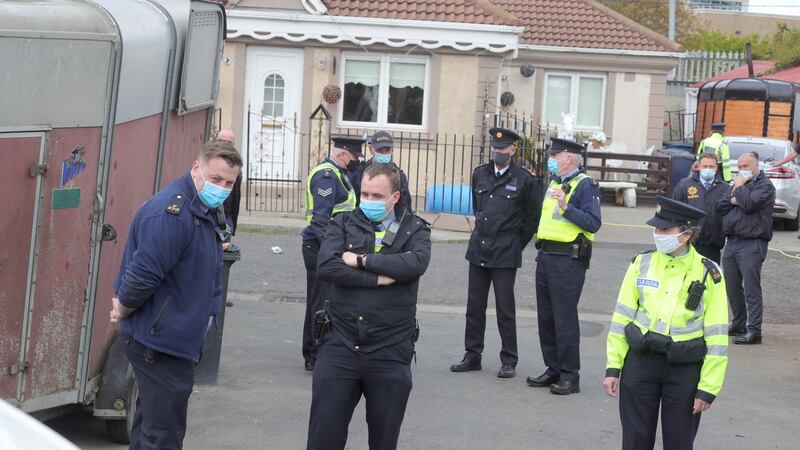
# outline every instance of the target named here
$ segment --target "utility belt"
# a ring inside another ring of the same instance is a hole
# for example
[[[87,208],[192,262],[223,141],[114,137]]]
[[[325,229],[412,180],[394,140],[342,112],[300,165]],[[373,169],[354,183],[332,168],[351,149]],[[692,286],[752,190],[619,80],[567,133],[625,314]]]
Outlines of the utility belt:
[[[328,313],[327,309],[329,301],[326,300],[323,308],[314,313],[312,324],[312,331],[313,345],[316,346],[320,343],[324,334],[332,328],[332,322]],[[411,338],[412,344],[415,344],[418,340],[420,332],[419,321],[415,319],[415,329]]]
[[[625,326],[625,335],[631,350],[642,353],[648,351],[665,356],[668,362],[675,364],[682,364],[699,362],[703,361],[707,350],[705,341],[703,337],[696,338],[688,341],[674,342],[670,336],[665,335],[654,332],[642,333],[641,329],[632,322]]]
[[[546,240],[541,240],[536,243],[536,248],[551,253],[563,254],[574,260],[581,260],[587,270],[588,269],[592,253],[592,243],[584,234],[580,234],[573,242],[561,242]]]

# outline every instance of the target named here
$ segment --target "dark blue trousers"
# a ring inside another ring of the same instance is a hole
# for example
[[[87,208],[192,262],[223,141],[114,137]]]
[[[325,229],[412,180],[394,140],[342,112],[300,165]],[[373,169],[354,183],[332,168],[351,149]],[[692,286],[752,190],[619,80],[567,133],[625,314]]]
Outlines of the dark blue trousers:
[[[683,364],[672,364],[667,361],[666,357],[649,351],[637,352],[631,350],[626,357],[621,376],[619,389],[620,413],[623,434],[622,443],[623,450],[650,450],[654,448],[660,408],[663,444],[663,449],[691,450],[699,425],[701,414],[693,415],[693,405],[702,366],[702,362]]]
[[[122,335],[126,355],[133,368],[138,389],[138,396],[130,440],[130,450],[168,450],[181,449],[186,430],[188,401],[193,388],[193,373],[195,364],[191,361],[160,353],[146,347],[127,335]]]
[[[514,288],[517,269],[488,269],[469,263],[469,270],[467,307],[466,314],[465,339],[466,358],[480,359],[484,348],[484,340],[489,288],[491,284],[494,288],[498,328],[501,336],[501,344],[500,359],[502,364],[516,367],[518,360]]]
[[[746,240],[734,238],[730,238],[727,242],[724,252],[722,264],[728,298],[733,316],[731,327],[737,329],[745,329],[760,336],[762,327],[763,301],[761,283],[761,269],[768,250],[768,242],[760,239]]]
[[[333,450],[344,449],[347,441],[348,427],[354,410],[363,394],[366,402],[366,416],[369,438],[369,449],[374,450],[385,450],[396,449],[401,426],[412,385],[410,363],[413,356],[413,346],[410,340],[384,347],[369,353],[360,353],[347,348],[335,332],[329,331],[324,337],[318,352],[313,378],[312,399],[307,446],[308,450]]]
[[[325,282],[321,280],[317,277],[317,263],[320,244],[318,240],[304,240],[302,243],[302,253],[307,276],[306,305],[302,341],[302,351],[303,357],[306,363],[314,364],[316,357],[316,351],[313,346],[312,325],[313,317],[314,313],[321,309],[324,303],[325,289]]]
[[[537,258],[536,281],[537,312],[540,344],[544,362],[550,375],[560,375],[561,379],[575,382],[579,381],[580,357],[580,332],[577,308],[585,278],[586,269],[581,261],[572,259],[567,255],[547,254],[540,251]]]

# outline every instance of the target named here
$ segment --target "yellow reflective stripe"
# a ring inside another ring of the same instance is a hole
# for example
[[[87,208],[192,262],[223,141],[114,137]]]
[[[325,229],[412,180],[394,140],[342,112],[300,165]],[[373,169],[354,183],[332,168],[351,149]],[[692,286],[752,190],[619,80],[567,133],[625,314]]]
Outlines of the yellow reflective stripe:
[[[614,312],[621,315],[631,319],[635,318],[637,310],[633,308],[627,306],[620,303],[617,303],[616,307]]]
[[[652,252],[643,254],[640,257],[639,278],[646,278],[648,273],[653,254]],[[638,285],[639,297],[638,303],[641,309],[643,304],[645,296],[644,290],[645,286],[643,285]]]
[[[614,322],[612,320],[609,330],[610,333],[614,333],[624,335],[625,325],[621,324],[622,323]]]
[[[723,335],[727,336],[728,332],[728,324],[721,324],[723,325],[704,326],[704,336],[710,336]]]
[[[723,357],[727,357],[728,353],[728,345],[708,345],[707,348],[707,355],[719,356]]]
[[[704,327],[702,318],[691,322],[689,322],[685,327],[673,326],[670,333],[672,336],[676,336],[685,335],[701,331]]]
[[[651,320],[647,315],[646,311],[640,310],[638,310],[635,317],[634,321],[641,326],[646,329],[649,329],[651,324]]]

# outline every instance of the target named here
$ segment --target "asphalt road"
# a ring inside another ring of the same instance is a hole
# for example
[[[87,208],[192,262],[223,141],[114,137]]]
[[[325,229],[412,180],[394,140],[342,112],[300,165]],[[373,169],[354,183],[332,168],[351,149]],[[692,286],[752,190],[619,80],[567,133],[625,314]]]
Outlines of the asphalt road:
[[[400,448],[471,449],[592,449],[619,448],[620,436],[617,402],[605,396],[600,386],[605,364],[605,335],[619,284],[632,256],[652,246],[639,237],[636,243],[597,242],[580,307],[582,325],[582,393],[563,398],[524,385],[525,375],[537,375],[543,369],[538,345],[535,312],[533,249],[527,250],[516,283],[520,356],[517,379],[497,380],[499,338],[493,319],[488,320],[484,371],[452,375],[447,367],[462,357],[467,268],[464,242],[434,242],[432,264],[421,282],[419,316],[422,328],[412,392],[399,444]],[[234,306],[228,309],[219,385],[197,386],[191,399],[186,449],[304,449],[310,401],[311,375],[303,370],[300,348],[305,280],[298,233],[292,233],[240,232],[236,240],[243,249],[243,259],[232,267],[230,283]],[[800,359],[800,308],[796,294],[797,260],[771,251],[764,267],[765,317],[765,345],[754,347],[732,346],[725,388],[709,412],[704,414],[696,446],[705,449],[794,449],[800,441],[797,419],[800,396],[797,379]],[[87,413],[77,413],[47,423],[85,449],[122,449],[105,439],[102,422]],[[349,448],[366,449],[366,429],[362,404],[351,421]],[[272,252],[270,247],[281,247],[280,255]]]

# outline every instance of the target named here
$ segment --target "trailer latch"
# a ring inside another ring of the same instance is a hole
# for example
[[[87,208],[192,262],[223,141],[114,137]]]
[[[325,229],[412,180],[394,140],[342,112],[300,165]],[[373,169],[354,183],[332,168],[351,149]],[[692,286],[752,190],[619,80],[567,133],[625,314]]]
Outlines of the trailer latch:
[[[116,240],[117,236],[117,232],[113,226],[109,224],[103,224],[101,240],[104,241],[111,241]]]
[[[28,361],[23,361],[25,362],[19,362],[12,365],[8,367],[6,371],[8,375],[18,375],[16,374],[26,371],[29,366]]]
[[[38,164],[36,165],[32,165],[29,172],[31,177],[44,176],[46,176],[48,169],[48,165],[46,164]]]

